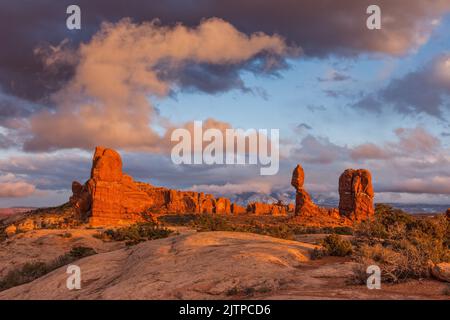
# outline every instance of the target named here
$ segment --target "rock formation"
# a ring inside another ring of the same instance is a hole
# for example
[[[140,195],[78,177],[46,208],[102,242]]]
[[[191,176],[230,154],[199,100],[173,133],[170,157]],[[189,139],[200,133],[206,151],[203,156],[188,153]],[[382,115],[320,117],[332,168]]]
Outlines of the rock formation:
[[[231,205],[231,213],[235,215],[244,214],[246,213],[246,208],[237,204],[233,203]]]
[[[447,282],[450,282],[450,263],[446,262],[442,262],[432,266],[431,271],[431,273],[436,279]]]
[[[272,215],[276,216],[281,215],[286,215],[288,211],[288,206],[281,203],[277,203],[269,204],[271,203],[252,202],[247,205],[247,210],[246,208],[247,213],[251,214],[260,215]]]
[[[231,214],[231,204],[229,199],[221,198],[216,199],[213,195],[189,191],[178,191],[160,187],[156,187],[146,183],[136,182],[129,176],[122,172],[122,161],[120,156],[116,151],[102,147],[97,147],[93,159],[90,179],[83,185],[78,182],[74,181],[72,185],[73,194],[69,201],[82,219],[89,219],[91,226],[124,225],[142,220],[142,212],[159,213],[206,213]]]
[[[319,215],[320,211],[319,207],[314,204],[309,194],[304,188],[304,171],[301,165],[299,163],[294,170],[292,176],[291,185],[295,188],[296,192],[296,196],[295,215]]]
[[[309,194],[304,187],[305,176],[303,169],[300,164],[294,169],[292,177],[291,184],[296,190],[295,217],[293,219],[299,222],[312,225],[350,225],[355,221],[365,220],[374,214],[373,200],[374,194],[372,187],[370,171],[362,169],[358,170],[348,169],[341,176],[339,182],[339,191],[340,197],[339,210],[334,208],[323,208],[316,205],[312,200]]]
[[[447,220],[449,220],[450,222],[450,208],[446,210],[446,215],[445,213]]]
[[[72,195],[69,202],[76,210],[78,217],[84,221],[88,220],[92,226],[114,226],[131,224],[143,220],[143,213],[154,215],[172,213],[241,214],[270,215],[286,215],[293,212],[303,222],[323,223],[332,224],[336,221],[343,225],[349,224],[353,221],[363,220],[373,215],[373,191],[369,171],[348,169],[341,176],[339,182],[339,191],[340,197],[339,210],[317,207],[304,187],[304,169],[298,164],[293,173],[291,183],[296,190],[296,200],[295,207],[291,204],[285,205],[280,202],[272,204],[256,202],[248,204],[246,208],[230,202],[227,198],[216,198],[212,195],[200,192],[172,190],[164,187],[157,187],[147,183],[133,181],[132,177],[122,173],[122,161],[120,155],[114,150],[97,146],[93,159],[90,179],[84,184],[74,181],[72,185]]]
[[[348,218],[354,221],[360,221],[372,217],[374,214],[374,208],[373,203],[374,193],[372,184],[370,171],[363,169],[356,170],[352,169],[346,169],[339,178],[339,194],[340,198],[339,205],[339,214]]]
[[[83,185],[75,181],[72,185],[73,196],[70,198],[70,202],[77,210],[81,217],[88,217],[89,221],[92,226],[114,225],[123,225],[133,221],[139,221],[141,218],[140,214],[153,204],[153,200],[135,183],[131,177],[122,173],[122,161],[120,155],[114,150],[101,147],[97,147],[93,159],[93,163],[91,171],[91,178]]]

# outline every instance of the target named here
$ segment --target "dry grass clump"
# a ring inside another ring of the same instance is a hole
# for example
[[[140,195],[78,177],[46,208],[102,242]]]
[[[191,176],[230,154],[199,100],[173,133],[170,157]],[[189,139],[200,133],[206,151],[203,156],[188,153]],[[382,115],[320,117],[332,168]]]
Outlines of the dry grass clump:
[[[411,278],[423,278],[430,277],[430,266],[435,263],[450,262],[450,225],[447,219],[442,215],[434,218],[423,218],[415,217],[404,212],[386,205],[377,205],[374,220],[361,223],[355,230],[357,249],[354,256],[360,265],[355,272],[356,278],[365,282],[366,277],[365,268],[369,265],[378,265],[382,272],[382,280],[386,282],[399,282]]]
[[[312,260],[323,258],[322,257],[326,256],[337,256],[342,257],[351,255],[353,252],[353,247],[350,241],[344,239],[340,236],[336,234],[332,234],[325,237],[321,242],[322,247],[319,249],[314,249],[311,255]]]
[[[1,291],[30,282],[45,275],[54,270],[84,257],[96,254],[96,252],[93,248],[80,246],[76,246],[71,249],[71,251],[49,262],[38,261],[25,263],[24,265],[19,268],[9,271],[3,279],[0,279],[0,291]]]

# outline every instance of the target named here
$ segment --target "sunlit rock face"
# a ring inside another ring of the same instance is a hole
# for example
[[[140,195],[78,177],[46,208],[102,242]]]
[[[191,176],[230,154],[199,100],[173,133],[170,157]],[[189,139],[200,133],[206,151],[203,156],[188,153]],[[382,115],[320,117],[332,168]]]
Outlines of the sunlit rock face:
[[[295,214],[298,215],[309,216],[320,215],[321,211],[319,207],[314,204],[309,194],[304,187],[304,183],[305,179],[304,171],[301,165],[299,163],[294,170],[292,175],[291,184],[296,190],[296,197]]]
[[[363,169],[346,169],[341,175],[339,179],[339,194],[340,198],[339,205],[339,215],[347,217],[354,221],[366,220],[374,215],[374,208],[373,204],[374,194],[372,183],[371,173],[367,170]]]
[[[69,200],[81,218],[87,218],[92,226],[108,226],[125,225],[141,221],[143,212],[164,213],[206,213],[231,214],[231,204],[229,199],[223,198],[216,199],[213,195],[196,192],[173,190],[161,187],[156,187],[146,183],[134,181],[132,177],[122,172],[122,161],[120,155],[114,150],[97,146],[93,159],[90,179],[83,185],[75,180],[72,185],[73,196]]]
[[[291,184],[296,189],[296,196],[295,213],[298,221],[308,223],[325,222],[332,225],[334,222],[346,225],[350,225],[355,221],[360,221],[368,219],[374,215],[374,208],[373,204],[374,192],[372,186],[370,171],[363,169],[356,170],[352,169],[348,169],[340,176],[339,183],[339,194],[340,196],[339,209],[331,208],[323,208],[316,205],[312,200],[309,194],[304,187],[305,177],[304,171],[300,163],[294,170],[292,175]]]

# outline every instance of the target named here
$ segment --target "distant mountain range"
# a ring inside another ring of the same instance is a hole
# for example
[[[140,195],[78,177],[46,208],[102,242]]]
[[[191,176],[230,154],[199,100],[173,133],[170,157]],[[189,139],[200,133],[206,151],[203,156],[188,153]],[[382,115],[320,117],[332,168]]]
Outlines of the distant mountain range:
[[[12,207],[10,208],[0,208],[0,217],[8,216],[16,213],[25,212],[26,212],[37,208],[33,207]]]
[[[295,203],[295,191],[289,191],[287,192],[279,192],[281,193],[274,192],[268,195],[255,192],[248,192],[232,196],[229,198],[234,202],[244,205],[253,202],[277,203],[280,199],[284,204]],[[448,205],[436,204],[424,204],[420,203],[416,204],[400,203],[387,203],[392,206],[410,213],[416,214],[433,213],[440,213],[445,212],[450,206],[450,202]],[[321,195],[313,196],[312,194],[313,201],[320,206],[325,207],[338,207],[339,203],[338,199]]]

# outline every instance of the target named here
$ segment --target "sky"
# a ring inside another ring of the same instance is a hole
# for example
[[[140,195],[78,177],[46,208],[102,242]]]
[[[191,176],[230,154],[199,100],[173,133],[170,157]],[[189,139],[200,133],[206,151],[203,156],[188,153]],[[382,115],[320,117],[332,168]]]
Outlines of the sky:
[[[346,168],[365,168],[371,170],[377,202],[450,204],[450,0],[394,0],[374,1],[229,0],[111,1],[29,1],[19,4],[15,1],[5,0],[0,5],[0,207],[60,205],[68,200],[72,181],[88,180],[93,150],[98,145],[115,148],[122,154],[125,171],[138,180],[173,188],[203,191],[226,196],[254,193],[280,195],[293,192],[289,178],[298,162],[305,168],[307,190],[314,196],[337,198],[338,177]],[[261,176],[256,165],[175,165],[170,158],[170,133],[177,128],[188,128],[196,120],[201,120],[207,128],[280,129],[280,171],[274,176]],[[81,31],[66,28],[66,7],[75,3],[81,8]],[[367,7],[376,3],[381,9],[381,30],[370,30],[366,27]]]

